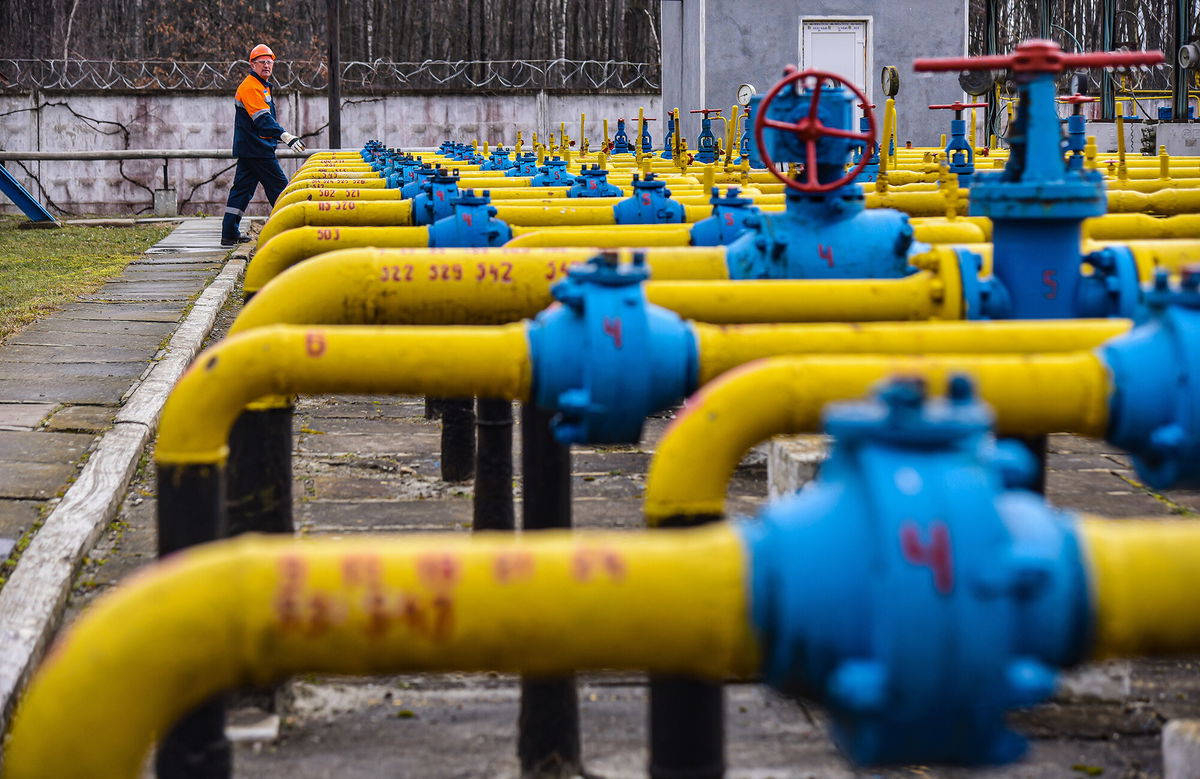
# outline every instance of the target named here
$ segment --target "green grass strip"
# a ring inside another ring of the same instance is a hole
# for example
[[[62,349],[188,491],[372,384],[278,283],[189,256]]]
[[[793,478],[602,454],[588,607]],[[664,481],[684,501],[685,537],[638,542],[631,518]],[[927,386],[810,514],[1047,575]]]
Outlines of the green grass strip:
[[[14,217],[0,217],[0,342],[24,326],[82,295],[94,292],[107,280],[119,274],[125,266],[170,232],[172,224],[161,224],[127,227],[66,227],[59,229],[18,229],[17,225],[25,219]]]

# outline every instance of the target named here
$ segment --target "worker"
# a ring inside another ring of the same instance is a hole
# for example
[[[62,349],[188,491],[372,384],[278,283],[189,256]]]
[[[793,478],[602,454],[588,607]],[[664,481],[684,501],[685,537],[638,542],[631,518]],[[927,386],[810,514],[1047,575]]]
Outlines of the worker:
[[[298,137],[285,131],[278,121],[272,96],[270,79],[275,63],[275,56],[271,48],[264,44],[258,44],[249,52],[250,73],[241,83],[235,95],[235,120],[232,152],[237,161],[234,179],[225,210],[222,226],[221,246],[228,247],[249,241],[239,230],[240,221],[259,183],[263,186],[267,198],[273,206],[287,180],[275,156],[276,143],[282,141],[295,151],[304,152],[306,147]]]

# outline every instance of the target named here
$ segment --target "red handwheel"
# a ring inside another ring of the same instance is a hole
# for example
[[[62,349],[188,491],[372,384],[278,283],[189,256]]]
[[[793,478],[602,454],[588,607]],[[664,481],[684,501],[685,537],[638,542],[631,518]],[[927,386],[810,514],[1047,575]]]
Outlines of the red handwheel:
[[[818,118],[818,110],[823,82],[828,81],[849,89],[863,107],[870,105],[865,95],[860,89],[837,74],[816,70],[799,71],[793,66],[787,66],[783,77],[763,98],[757,108],[754,127],[755,138],[761,158],[773,175],[789,187],[802,192],[814,193],[831,191],[852,182],[870,160],[871,154],[864,154],[860,160],[845,176],[828,183],[821,183],[817,177],[817,141],[825,135],[866,142],[868,149],[875,143],[877,128],[874,112],[869,108],[864,108],[864,115],[868,120],[869,132],[863,133],[824,125]],[[763,138],[764,127],[792,132],[805,144],[805,181],[790,178],[776,169],[774,161],[769,158]],[[816,79],[811,86],[810,106],[806,116],[794,124],[767,118],[767,108],[784,87],[799,82],[799,88],[808,88],[808,79]]]

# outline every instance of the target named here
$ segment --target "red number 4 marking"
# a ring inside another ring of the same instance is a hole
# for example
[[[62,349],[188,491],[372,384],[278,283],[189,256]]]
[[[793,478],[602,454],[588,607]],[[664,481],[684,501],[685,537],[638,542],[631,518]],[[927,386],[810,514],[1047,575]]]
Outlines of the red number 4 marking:
[[[947,594],[953,589],[953,579],[952,558],[948,530],[942,522],[931,523],[929,542],[922,542],[920,530],[915,523],[910,522],[901,526],[901,547],[904,558],[909,563],[930,568],[933,573],[935,586],[939,593]]]

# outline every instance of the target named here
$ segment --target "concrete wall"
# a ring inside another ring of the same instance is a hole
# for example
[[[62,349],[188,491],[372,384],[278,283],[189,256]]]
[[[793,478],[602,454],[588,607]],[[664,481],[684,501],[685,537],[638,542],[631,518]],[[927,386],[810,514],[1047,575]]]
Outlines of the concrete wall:
[[[225,149],[231,145],[233,112],[230,96],[193,94],[157,96],[142,94],[112,95],[25,95],[0,95],[0,142],[6,150]],[[616,117],[635,116],[640,106],[651,116],[659,116],[663,106],[659,95],[563,95],[540,93],[520,96],[446,96],[350,97],[342,112],[342,139],[349,148],[375,137],[397,147],[434,147],[444,139],[512,143],[521,129],[528,144],[531,132],[558,132],[559,122],[566,121],[570,138],[578,136],[580,112],[588,115],[586,131],[595,144],[601,133],[601,120],[609,118],[614,133]],[[159,161],[5,163],[6,168],[34,195],[74,214],[125,214],[152,209],[152,189],[162,187],[163,163]],[[168,180],[177,191],[182,213],[221,213],[232,178],[232,160],[177,160],[168,164]],[[327,98],[292,94],[280,99],[281,124],[295,134],[317,134],[305,140],[313,148],[325,146]],[[266,205],[260,191],[249,213],[266,213]],[[283,160],[284,172],[291,174],[299,163]],[[7,200],[0,200],[0,212],[17,211]]]
[[[870,98],[881,107],[884,100],[877,78],[882,65],[895,65],[901,74],[901,89],[897,99],[899,138],[920,145],[935,145],[941,132],[948,131],[950,117],[945,111],[933,112],[926,107],[934,103],[947,103],[963,97],[955,74],[914,74],[911,64],[914,57],[961,56],[966,53],[966,0],[925,0],[880,2],[869,0],[663,0],[664,98],[668,107],[674,106],[668,88],[667,53],[682,45],[669,37],[673,30],[667,23],[669,14],[681,15],[674,7],[683,4],[683,37],[700,35],[704,45],[685,49],[684,66],[701,78],[695,102],[686,91],[681,97],[683,110],[704,107],[728,109],[735,101],[738,84],[753,83],[761,95],[781,78],[783,67],[799,61],[800,16],[819,16],[854,18],[869,17],[874,71],[869,77]],[[698,133],[698,121],[684,123],[690,139]]]

